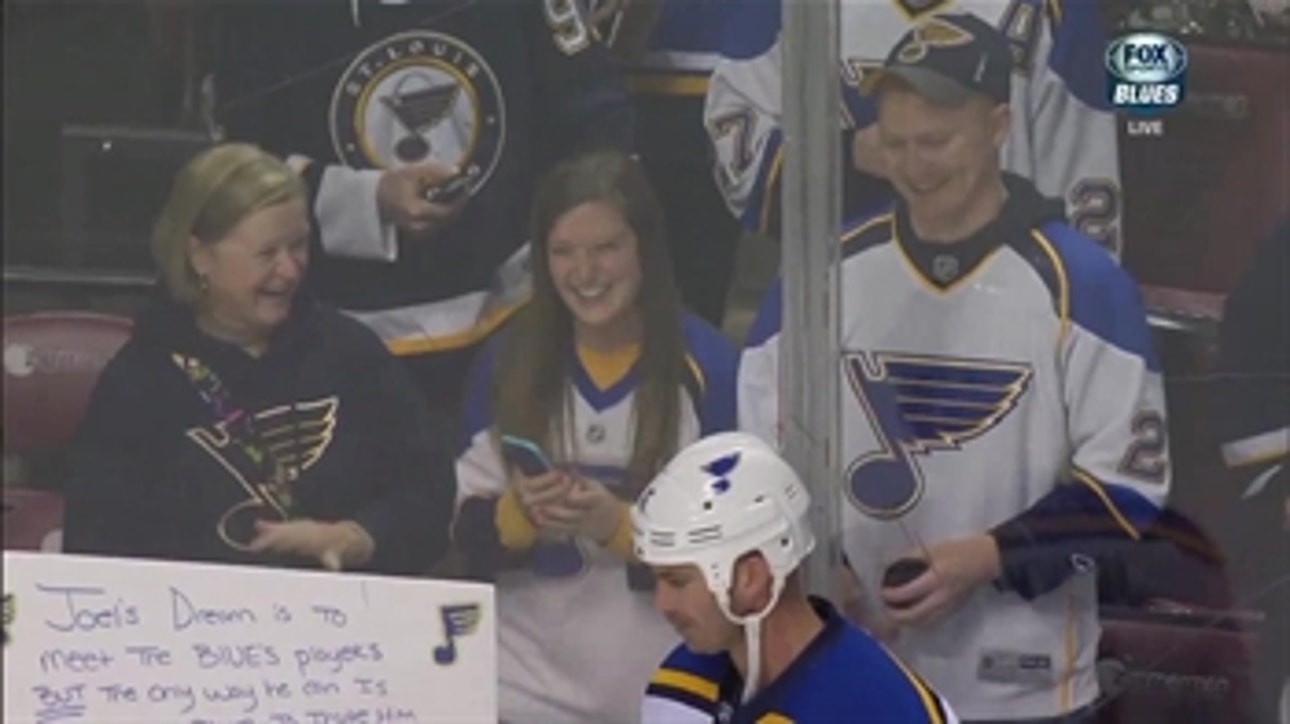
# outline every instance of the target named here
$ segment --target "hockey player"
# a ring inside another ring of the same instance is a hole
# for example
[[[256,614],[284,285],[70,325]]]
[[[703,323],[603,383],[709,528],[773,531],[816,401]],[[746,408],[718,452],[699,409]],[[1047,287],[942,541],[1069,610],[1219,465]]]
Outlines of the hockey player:
[[[891,208],[845,231],[841,277],[842,462],[845,472],[844,549],[864,591],[873,630],[893,636],[895,650],[948,699],[965,721],[1078,721],[1099,694],[1092,661],[1098,644],[1095,562],[1133,544],[1155,518],[1170,486],[1163,383],[1137,287],[1109,255],[1064,220],[1061,202],[1044,198],[1025,178],[1001,171],[999,151],[1016,120],[1009,106],[1012,60],[1007,39],[978,17],[964,14],[938,16],[904,36],[866,87],[876,93],[881,151],[900,200]],[[741,424],[774,441],[777,424],[778,299],[772,291],[750,336],[740,371]],[[890,577],[902,570],[913,576],[901,582]]]
[[[1104,96],[1105,71],[1102,56],[1107,44],[1096,1],[1078,0],[840,0],[840,77],[843,106],[841,119],[846,219],[870,210],[892,197],[878,149],[875,106],[858,90],[864,74],[879,66],[893,42],[913,26],[944,11],[968,12],[995,26],[1006,37],[1013,60],[1014,81],[1011,101],[1015,121],[1003,150],[1005,168],[1032,180],[1043,194],[1064,200],[1073,226],[1119,255],[1121,198],[1116,119]],[[748,228],[778,235],[782,161],[781,44],[774,33],[760,32],[761,44],[746,41],[727,50],[713,74],[706,97],[705,122],[715,148],[717,178],[730,208]],[[760,13],[767,0],[745,0]]]
[[[633,116],[620,76],[584,24],[574,0],[478,0],[319,0],[309,3],[225,3],[218,8],[217,119],[233,138],[251,139],[289,159],[308,181],[317,235],[309,283],[324,300],[348,311],[379,334],[391,350],[405,359],[432,402],[445,409],[458,409],[471,346],[503,321],[527,293],[525,209],[540,171],[583,146],[631,147]]]
[[[641,495],[632,511],[636,555],[655,570],[657,606],[685,640],[661,664],[648,686],[641,713],[643,724],[683,724],[858,721],[861,710],[865,721],[946,724],[958,721],[948,706],[926,683],[870,636],[842,618],[827,601],[807,595],[799,567],[816,542],[808,520],[809,495],[796,473],[763,441],[746,433],[730,432],[705,437],[680,452]]]

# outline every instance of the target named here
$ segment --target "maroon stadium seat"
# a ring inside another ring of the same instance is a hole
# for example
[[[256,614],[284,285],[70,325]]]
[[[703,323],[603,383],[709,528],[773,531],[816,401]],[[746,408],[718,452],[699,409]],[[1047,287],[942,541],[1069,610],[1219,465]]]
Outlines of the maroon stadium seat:
[[[1253,611],[1207,609],[1160,600],[1136,608],[1103,608],[1100,617],[1103,633],[1098,652],[1098,675],[1104,698],[1096,722],[1102,724],[1238,724],[1247,720],[1252,702],[1251,657],[1263,614]]]
[[[7,486],[4,490],[4,502],[3,542],[5,550],[61,551],[61,530],[63,515],[63,500],[59,494],[49,491]]]
[[[128,339],[133,325],[126,318],[82,312],[44,312],[4,318],[3,448],[6,459],[57,452],[70,443],[85,412],[91,392],[102,369]],[[39,550],[57,548],[63,507],[56,480],[21,480],[21,488],[6,484],[4,491],[4,549]]]

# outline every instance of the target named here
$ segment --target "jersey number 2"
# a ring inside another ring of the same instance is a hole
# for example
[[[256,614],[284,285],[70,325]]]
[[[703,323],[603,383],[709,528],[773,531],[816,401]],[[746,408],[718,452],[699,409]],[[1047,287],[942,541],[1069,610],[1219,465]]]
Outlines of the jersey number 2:
[[[1080,180],[1071,188],[1070,199],[1073,212],[1071,222],[1076,229],[1093,239],[1118,256],[1118,243],[1119,231],[1117,221],[1121,212],[1121,197],[1119,185],[1110,179],[1093,178]]]
[[[1159,413],[1152,411],[1138,412],[1131,424],[1133,440],[1128,447],[1118,467],[1120,472],[1151,483],[1158,484],[1164,483],[1169,466],[1167,455],[1168,447],[1167,424]]]

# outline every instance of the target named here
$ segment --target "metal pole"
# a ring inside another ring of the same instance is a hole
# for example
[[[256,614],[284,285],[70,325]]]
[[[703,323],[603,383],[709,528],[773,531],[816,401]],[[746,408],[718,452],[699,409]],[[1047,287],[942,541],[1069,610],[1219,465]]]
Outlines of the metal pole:
[[[782,261],[783,301],[779,375],[781,408],[784,413],[783,444],[786,457],[804,477],[813,498],[812,518],[818,545],[806,568],[809,589],[837,601],[836,578],[832,573],[840,557],[838,538],[842,500],[838,440],[840,424],[838,244],[841,210],[841,137],[839,119],[838,0],[786,0],[784,7],[781,78],[784,139],[784,163],[782,181]]]

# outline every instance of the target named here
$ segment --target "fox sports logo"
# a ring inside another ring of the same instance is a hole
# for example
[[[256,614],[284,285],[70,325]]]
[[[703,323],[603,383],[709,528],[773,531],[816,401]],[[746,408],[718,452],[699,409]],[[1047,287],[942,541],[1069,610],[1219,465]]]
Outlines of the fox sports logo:
[[[1114,108],[1125,111],[1150,114],[1173,108],[1181,104],[1184,97],[1186,71],[1188,66],[1188,54],[1183,44],[1165,35],[1154,33],[1136,33],[1121,37],[1111,42],[1106,51],[1105,63],[1108,74],[1108,99]]]

